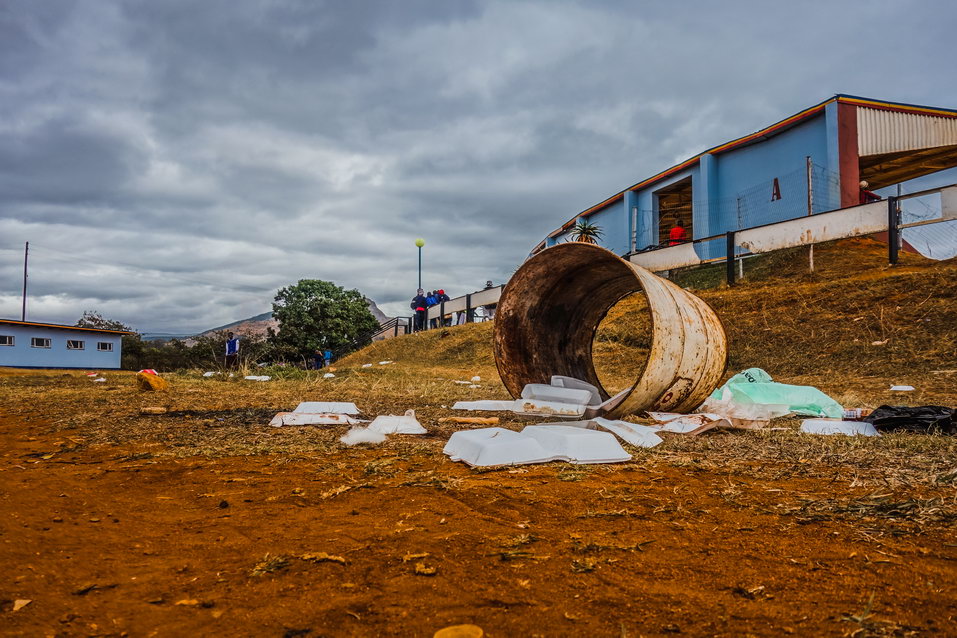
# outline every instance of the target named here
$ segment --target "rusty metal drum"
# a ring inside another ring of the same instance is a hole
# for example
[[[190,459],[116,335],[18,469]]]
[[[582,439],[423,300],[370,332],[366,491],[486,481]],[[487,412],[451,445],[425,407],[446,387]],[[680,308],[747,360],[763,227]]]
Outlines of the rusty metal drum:
[[[609,398],[596,373],[592,356],[592,346],[598,326],[610,308],[628,294],[641,291],[646,295],[651,321],[651,346],[646,366],[630,388],[605,405],[604,416],[614,418],[647,410],[685,412],[696,409],[720,382],[727,364],[727,336],[715,312],[699,297],[595,244],[568,242],[547,249],[526,261],[508,282],[500,299],[495,320],[494,351],[497,368],[507,390],[517,398],[528,383],[548,383],[552,374],[576,377],[598,387],[604,400]]]

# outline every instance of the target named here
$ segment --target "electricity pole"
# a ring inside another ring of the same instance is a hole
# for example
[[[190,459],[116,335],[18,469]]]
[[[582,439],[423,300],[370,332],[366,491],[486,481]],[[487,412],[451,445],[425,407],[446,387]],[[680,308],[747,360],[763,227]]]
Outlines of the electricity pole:
[[[25,246],[24,261],[23,280],[22,307],[21,321],[26,321],[27,290],[27,276],[28,260],[29,242],[25,242]]]

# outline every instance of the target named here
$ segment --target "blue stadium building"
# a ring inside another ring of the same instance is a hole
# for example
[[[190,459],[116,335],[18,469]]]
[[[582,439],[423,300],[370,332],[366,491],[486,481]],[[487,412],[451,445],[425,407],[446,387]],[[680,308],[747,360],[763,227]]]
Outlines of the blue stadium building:
[[[622,256],[668,244],[669,231],[681,220],[690,239],[702,239],[733,231],[861,204],[862,180],[868,183],[867,190],[881,189],[957,165],[957,110],[876,100],[846,95],[837,95],[758,131],[715,147],[632,185],[583,211],[549,234],[532,253],[569,239],[574,225],[581,219],[598,226],[604,234],[598,243]],[[723,256],[723,239],[695,245],[703,258]]]

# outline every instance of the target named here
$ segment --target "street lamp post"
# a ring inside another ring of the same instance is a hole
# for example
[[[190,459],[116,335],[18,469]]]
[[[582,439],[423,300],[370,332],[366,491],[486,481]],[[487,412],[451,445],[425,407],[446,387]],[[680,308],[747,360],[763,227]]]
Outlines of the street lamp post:
[[[421,289],[422,287],[422,248],[425,244],[425,240],[421,238],[415,239],[415,244],[418,248],[418,288]]]

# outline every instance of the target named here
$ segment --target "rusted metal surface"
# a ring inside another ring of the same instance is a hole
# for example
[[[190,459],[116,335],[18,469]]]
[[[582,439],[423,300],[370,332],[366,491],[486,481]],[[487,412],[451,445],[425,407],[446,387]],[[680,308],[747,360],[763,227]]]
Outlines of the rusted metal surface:
[[[592,345],[598,325],[612,306],[629,293],[643,291],[647,297],[652,327],[652,342],[646,367],[629,391],[623,392],[605,413],[610,419],[645,410],[686,412],[698,407],[719,383],[727,363],[727,338],[718,318],[708,305],[692,294],[599,246],[571,241],[547,249],[526,261],[510,280],[500,300],[495,324],[495,359],[501,379],[512,396],[518,398],[527,383],[548,383],[552,375],[570,376],[598,386],[604,400],[609,396],[597,377],[592,357]]]

